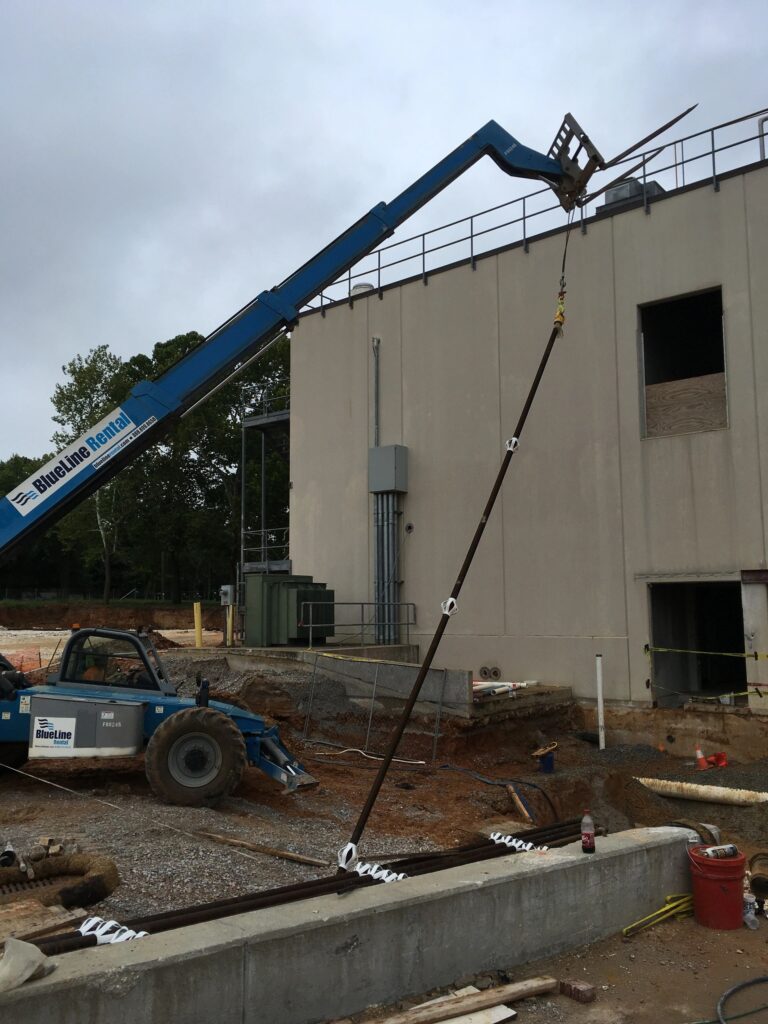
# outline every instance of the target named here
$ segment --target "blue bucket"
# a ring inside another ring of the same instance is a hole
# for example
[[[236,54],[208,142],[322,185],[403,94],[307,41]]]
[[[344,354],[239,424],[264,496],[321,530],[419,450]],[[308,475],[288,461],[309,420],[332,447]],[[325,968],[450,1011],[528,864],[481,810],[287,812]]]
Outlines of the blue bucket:
[[[539,770],[544,773],[549,774],[554,773],[554,751],[551,751],[539,758]]]

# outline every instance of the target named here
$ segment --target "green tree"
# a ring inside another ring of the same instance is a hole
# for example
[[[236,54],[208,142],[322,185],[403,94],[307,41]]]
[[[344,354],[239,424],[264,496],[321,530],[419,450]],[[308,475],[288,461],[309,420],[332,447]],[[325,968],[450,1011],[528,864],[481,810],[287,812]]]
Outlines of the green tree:
[[[55,386],[52,402],[56,411],[53,420],[62,428],[55,432],[52,439],[59,449],[70,444],[124,400],[130,386],[130,375],[120,357],[111,352],[107,344],[92,349],[85,357],[78,355],[61,368],[67,380]],[[109,602],[112,589],[112,570],[122,528],[130,510],[125,498],[129,485],[128,475],[120,474],[101,487],[61,521],[57,528],[64,550],[76,551],[86,566],[101,562],[103,574],[103,601]]]

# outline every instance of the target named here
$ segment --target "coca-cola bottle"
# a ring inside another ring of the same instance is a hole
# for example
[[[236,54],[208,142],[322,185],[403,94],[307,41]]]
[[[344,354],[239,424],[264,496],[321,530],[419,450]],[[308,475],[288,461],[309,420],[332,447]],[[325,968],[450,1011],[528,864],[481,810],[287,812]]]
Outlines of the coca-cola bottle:
[[[581,841],[583,853],[592,854],[595,852],[595,826],[589,810],[590,809],[586,809],[581,823]]]

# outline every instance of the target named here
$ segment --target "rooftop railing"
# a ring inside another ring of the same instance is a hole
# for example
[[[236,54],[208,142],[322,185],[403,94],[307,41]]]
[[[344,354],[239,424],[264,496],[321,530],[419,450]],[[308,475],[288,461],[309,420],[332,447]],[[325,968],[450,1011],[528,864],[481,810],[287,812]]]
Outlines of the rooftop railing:
[[[543,186],[533,192],[415,235],[382,246],[367,256],[326,289],[304,309],[324,311],[326,306],[343,301],[353,302],[356,297],[414,277],[428,278],[429,274],[449,264],[468,261],[474,270],[477,259],[485,253],[517,243],[527,252],[532,237],[563,226],[562,210],[549,186]],[[632,155],[605,174],[610,179],[620,176],[621,168],[642,164],[632,177],[642,183],[642,195],[646,212],[650,212],[650,195],[645,186],[653,180],[666,192],[709,179],[714,189],[719,191],[719,179],[724,173],[765,159],[767,110],[763,109]],[[606,200],[601,196],[580,208],[577,214],[582,231],[586,233],[588,220]]]

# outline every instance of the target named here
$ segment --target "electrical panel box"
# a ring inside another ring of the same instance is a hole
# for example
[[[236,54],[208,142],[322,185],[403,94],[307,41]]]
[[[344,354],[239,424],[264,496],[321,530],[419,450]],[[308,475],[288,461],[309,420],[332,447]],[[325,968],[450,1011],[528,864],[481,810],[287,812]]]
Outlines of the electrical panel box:
[[[368,473],[369,493],[406,493],[408,489],[408,448],[399,444],[369,448]]]
[[[30,707],[29,758],[95,757],[126,756],[139,753],[143,746],[143,728],[144,708],[143,703],[50,695],[43,696],[32,694]]]
[[[235,597],[236,589],[235,585],[222,585],[219,590],[220,596],[220,604],[223,606],[231,606],[236,604],[236,599]]]

